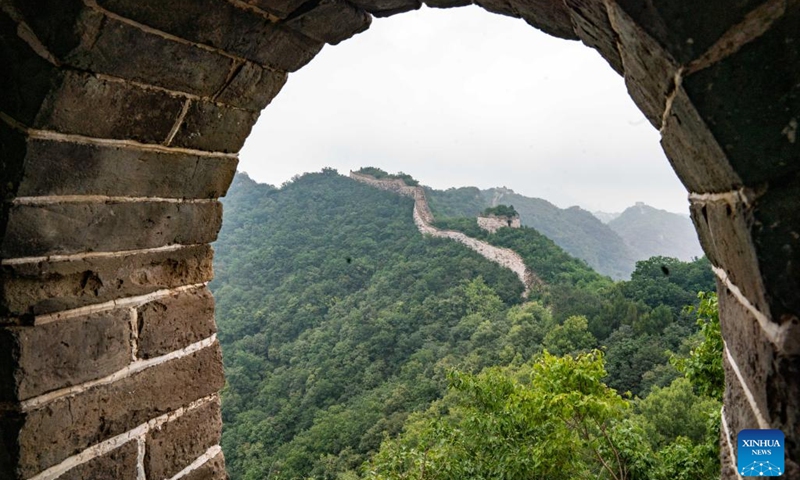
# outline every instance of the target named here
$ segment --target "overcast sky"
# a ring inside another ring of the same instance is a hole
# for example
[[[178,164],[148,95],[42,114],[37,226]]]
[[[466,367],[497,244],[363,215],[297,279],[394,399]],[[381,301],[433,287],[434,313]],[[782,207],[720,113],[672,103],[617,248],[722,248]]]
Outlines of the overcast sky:
[[[439,10],[425,8],[385,19],[374,19],[371,29],[337,46],[328,46],[308,65],[290,76],[285,88],[263,113],[241,152],[239,168],[257,181],[278,185],[298,174],[330,166],[345,174],[362,166],[376,166],[391,172],[402,171],[437,189],[469,185],[485,188],[504,186],[522,194],[546,199],[561,207],[578,205],[589,210],[618,212],[640,200],[661,209],[684,213],[688,212],[687,194],[670,167],[658,143],[659,135],[629,99],[622,80],[596,52],[579,42],[556,39],[534,29],[521,20],[491,14],[477,7]]]

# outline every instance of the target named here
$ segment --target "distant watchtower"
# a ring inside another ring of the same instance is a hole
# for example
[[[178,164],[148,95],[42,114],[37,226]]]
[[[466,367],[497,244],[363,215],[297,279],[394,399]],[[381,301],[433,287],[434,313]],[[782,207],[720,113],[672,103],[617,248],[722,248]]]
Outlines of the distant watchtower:
[[[506,227],[513,228],[520,228],[521,224],[519,215],[513,206],[499,205],[497,206],[488,208],[481,214],[477,218],[478,225],[482,228],[492,233],[496,232],[500,228]]]

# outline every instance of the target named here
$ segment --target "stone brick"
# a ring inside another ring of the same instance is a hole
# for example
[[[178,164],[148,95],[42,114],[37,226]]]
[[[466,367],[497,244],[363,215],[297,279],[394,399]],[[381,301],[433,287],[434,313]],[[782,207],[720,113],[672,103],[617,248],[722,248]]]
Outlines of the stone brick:
[[[280,91],[288,79],[286,73],[269,70],[250,62],[245,62],[236,72],[230,81],[215,99],[216,101],[239,108],[259,111],[266,107]]]
[[[510,0],[515,9],[528,24],[550,35],[560,38],[577,40],[578,38],[574,30],[571,18],[567,7],[563,1],[556,2],[551,0]]]
[[[138,446],[136,441],[131,441],[112,451],[104,455],[93,459],[70,470],[58,477],[58,480],[85,480],[90,479],[137,480],[137,468]]]
[[[200,102],[194,101],[190,106],[182,123],[170,145],[180,147],[190,148],[214,152],[236,153],[240,150],[252,127],[255,123],[259,115],[259,111],[252,111],[223,106],[208,102]]]
[[[143,305],[137,308],[138,318],[138,353],[140,358],[150,358],[166,354],[172,351],[180,349],[206,338],[216,332],[216,327],[214,319],[214,299],[209,290],[204,287],[199,289],[177,293]]]
[[[314,0],[247,0],[247,3],[251,4],[282,19],[286,18],[292,13],[296,11],[305,5],[315,3]]]
[[[209,281],[213,275],[212,263],[213,251],[209,245],[195,245],[171,251],[132,254],[108,258],[98,257],[67,261],[39,262],[0,266],[0,315],[23,317],[49,313],[104,302],[123,297],[141,295],[162,289],[167,289]]]
[[[472,0],[424,0],[425,5],[432,8],[449,8],[467,6],[473,4]]]
[[[322,42],[312,40],[296,32],[282,27],[250,10],[238,8],[229,2],[216,0],[173,0],[168,4],[158,0],[99,0],[99,4],[111,11],[184,39],[214,47],[282,71],[295,71],[310,61],[322,47]]]
[[[729,159],[731,164],[745,185],[752,186],[777,180],[800,171],[800,56],[800,6],[796,4],[767,32],[742,47],[736,52],[708,68],[698,71],[684,79],[683,84],[688,96]]]
[[[760,4],[765,0],[737,0],[725,2],[677,2],[669,0],[655,0],[644,2],[637,0],[615,0],[636,23],[640,25],[679,62],[686,63],[704,53],[726,31],[741,21],[748,12]]]
[[[791,356],[777,355],[773,370],[767,379],[766,384],[770,421],[775,428],[779,428],[786,434],[786,443],[785,448],[787,460],[792,459],[791,463],[787,462],[785,477],[794,480],[800,478],[800,430],[800,355]]]
[[[22,480],[17,467],[19,462],[20,455],[20,451],[18,439],[18,434],[21,429],[24,422],[23,416],[17,412],[9,411],[0,411],[0,478],[12,480]]]
[[[56,464],[88,447],[123,433],[154,418],[179,408],[218,391],[224,384],[221,357],[218,343],[213,346],[182,358],[163,363],[111,384],[96,387],[76,395],[59,399],[27,413],[24,424],[18,438],[21,446],[20,471],[23,476],[28,477]]]
[[[614,2],[609,2],[609,18],[618,35],[626,85],[631,97],[653,126],[657,129],[661,127],[662,117],[665,107],[665,100],[673,87],[673,80],[679,65],[659,43],[651,37]]]
[[[225,464],[224,455],[220,453],[214,457],[200,467],[184,476],[181,480],[229,480],[225,470]]]
[[[401,13],[418,9],[422,6],[420,0],[351,0],[350,2],[368,12],[376,17],[385,17]]]
[[[202,156],[179,152],[171,152],[122,146],[115,146],[57,141],[37,138],[26,139],[22,134],[17,134],[19,140],[14,151],[15,156],[21,157],[24,167],[16,194],[21,196],[82,195],[179,198],[216,198],[225,194],[235,173],[237,159],[225,156]]]
[[[661,144],[677,175],[689,191],[702,193],[707,192],[721,192],[733,190],[743,185],[741,180],[730,164],[728,158],[687,96],[683,88],[679,87],[675,95],[671,108],[661,132],[662,136]]]
[[[220,202],[188,203],[150,202],[114,203],[85,202],[42,205],[14,205],[9,215],[8,228],[0,253],[7,258],[76,253],[90,251],[109,252],[157,247],[175,244],[200,244],[214,241],[221,225],[222,208]]]
[[[294,29],[311,38],[334,45],[353,36],[369,28],[371,21],[370,15],[346,2],[339,0],[321,0],[312,8],[294,15],[285,22],[287,26]]]
[[[172,477],[193,462],[210,448],[219,444],[222,425],[219,401],[212,401],[148,433],[145,461],[145,467],[147,478],[159,479]]]
[[[722,335],[748,386],[762,412],[767,412],[767,399],[764,387],[767,378],[771,373],[774,356],[774,348],[764,333],[757,321],[745,307],[741,305],[725,286],[718,282],[717,289],[719,295],[719,306]]]
[[[715,265],[725,270],[729,278],[758,310],[766,314],[769,310],[764,294],[764,287],[751,235],[752,213],[739,202],[734,203],[710,202],[693,202],[690,206],[691,217],[698,231],[699,240],[710,261]]]
[[[509,0],[475,0],[475,3],[486,10],[492,13],[508,16],[516,18],[520,18],[520,14],[516,10]]]
[[[2,362],[14,363],[14,378],[17,392],[15,400],[25,400],[53,390],[75,385],[106,376],[128,365],[131,360],[131,330],[129,309],[102,312],[53,322],[36,326],[7,327],[7,331],[12,337],[16,348],[0,353],[5,358]]]
[[[725,408],[727,422],[735,442],[737,433],[743,429],[756,429],[760,428],[757,418],[754,413],[739,382],[728,361],[726,356],[723,355],[723,364],[726,382],[723,397],[723,404]]]
[[[65,64],[75,68],[155,85],[172,90],[209,97],[223,86],[234,60],[227,56],[187,43],[176,41],[107,16],[97,10],[87,7],[77,12],[74,22],[60,22],[54,25],[54,32],[42,37],[48,49],[52,52]],[[33,20],[32,27],[38,32],[39,23]],[[75,0],[64,0],[63,4],[74,3]]]
[[[726,440],[726,435],[724,429],[720,428],[720,451],[721,473],[720,479],[729,479],[737,478],[737,469],[736,471],[737,460],[735,457],[731,458],[731,454],[726,442],[730,442],[734,452],[736,451],[736,432],[731,432],[732,437]]]
[[[781,323],[792,321],[797,323],[800,316],[800,256],[800,212],[797,201],[800,196],[800,177],[789,177],[787,182],[774,181],[770,184],[770,188],[754,202],[753,213],[754,220],[753,240],[758,256],[760,269],[764,283],[768,291],[772,318]]]
[[[31,126],[36,128],[100,138],[127,139],[148,143],[161,143],[167,138],[183,106],[185,99],[172,96],[164,92],[147,89],[124,83],[100,79],[89,74],[67,71],[64,75],[61,83],[48,94]]]
[[[595,49],[601,54],[617,73],[623,74],[624,70],[617,45],[617,36],[610,23],[604,0],[564,0],[573,24],[576,35],[588,46]]]
[[[0,97],[0,111],[25,124],[31,123],[39,109],[42,100],[50,90],[59,75],[55,67],[31,49],[29,45],[21,39],[17,33],[17,25],[4,11],[0,9],[0,65],[3,65],[3,73],[0,77],[0,89],[3,93]]]

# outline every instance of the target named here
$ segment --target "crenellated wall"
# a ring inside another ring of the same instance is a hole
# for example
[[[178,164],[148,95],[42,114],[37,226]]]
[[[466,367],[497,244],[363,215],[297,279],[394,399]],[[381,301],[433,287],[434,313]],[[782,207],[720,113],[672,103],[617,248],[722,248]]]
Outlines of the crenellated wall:
[[[222,214],[217,198],[226,192],[242,145],[259,114],[284,85],[288,74],[304,66],[327,44],[336,44],[369,27],[372,18],[419,8],[420,0],[0,0],[0,320],[0,478],[225,479],[223,459],[217,447],[220,427],[217,393],[223,382],[219,347],[213,332],[213,305],[204,284],[212,278],[210,244],[216,237]],[[743,428],[778,427],[786,433],[787,479],[800,479],[800,173],[798,127],[800,120],[800,3],[784,0],[729,2],[602,0],[475,0],[487,11],[516,17],[554,36],[581,41],[598,52],[623,77],[632,99],[659,132],[665,153],[689,193],[692,217],[718,280],[726,375],[725,406],[721,415],[723,479],[736,479],[735,434]],[[472,0],[426,0],[427,6],[444,8],[471,4]],[[426,225],[428,212],[416,211]]]

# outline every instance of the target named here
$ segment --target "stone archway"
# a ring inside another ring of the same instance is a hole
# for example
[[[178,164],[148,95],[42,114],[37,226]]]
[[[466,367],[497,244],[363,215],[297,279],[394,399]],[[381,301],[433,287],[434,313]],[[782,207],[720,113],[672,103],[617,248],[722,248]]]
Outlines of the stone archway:
[[[224,462],[219,447],[219,390],[224,382],[213,316],[213,300],[204,284],[212,278],[210,246],[220,226],[221,210],[217,198],[225,193],[236,167],[236,155],[259,113],[283,86],[288,73],[304,66],[326,43],[335,44],[369,27],[370,18],[419,8],[416,0],[0,0],[0,167],[2,171],[0,223],[0,475],[4,478],[224,478]],[[793,0],[716,2],[607,0],[479,0],[485,10],[521,18],[551,35],[580,40],[598,51],[625,80],[632,98],[662,135],[662,146],[690,194],[692,216],[719,282],[727,383],[722,421],[722,478],[735,478],[733,437],[741,428],[779,427],[787,434],[788,478],[800,478],[800,294],[800,239],[798,119],[800,115],[800,4]],[[471,0],[428,0],[429,7],[470,5]]]

